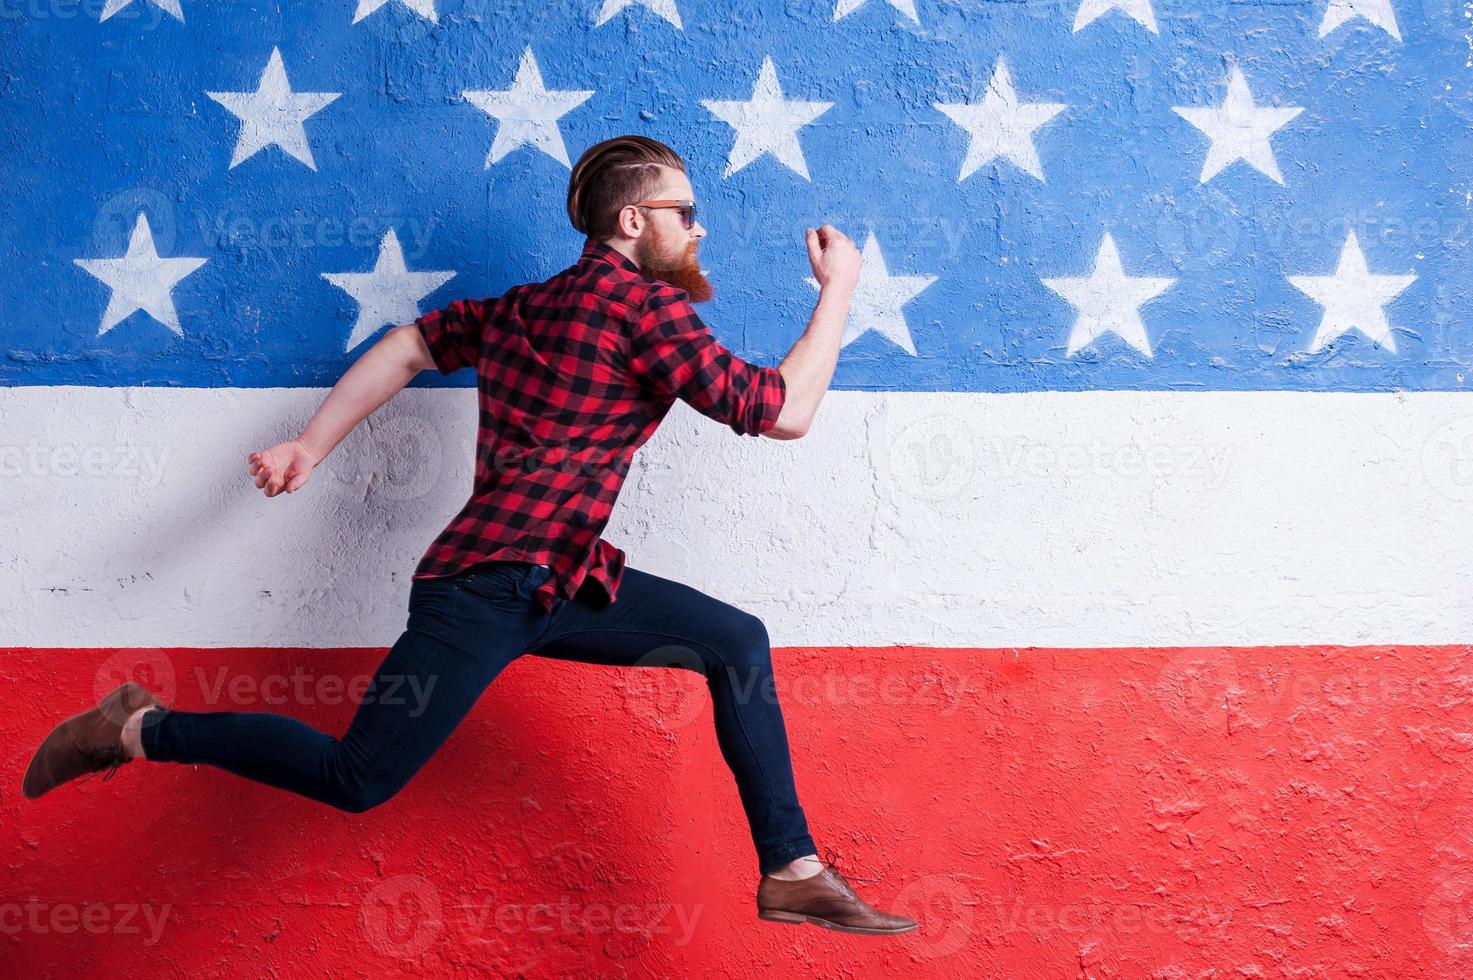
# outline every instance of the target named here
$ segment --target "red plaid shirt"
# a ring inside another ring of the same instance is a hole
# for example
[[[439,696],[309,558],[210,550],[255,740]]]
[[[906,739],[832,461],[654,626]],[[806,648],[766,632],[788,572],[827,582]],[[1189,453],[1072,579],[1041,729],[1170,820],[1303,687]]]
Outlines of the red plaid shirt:
[[[649,439],[678,397],[739,434],[758,435],[774,427],[787,393],[780,371],[748,363],[721,345],[697,315],[684,289],[642,275],[636,263],[612,246],[589,237],[577,262],[544,282],[514,286],[499,297],[459,300],[415,320],[442,375],[474,366],[478,382],[479,425],[474,484],[469,500],[428,548],[412,576],[417,579],[450,575],[482,561],[515,560],[549,565],[553,574],[534,594],[545,610],[576,595],[586,577],[600,584],[608,602],[615,601],[625,562],[624,552],[600,538],[636,450]]]

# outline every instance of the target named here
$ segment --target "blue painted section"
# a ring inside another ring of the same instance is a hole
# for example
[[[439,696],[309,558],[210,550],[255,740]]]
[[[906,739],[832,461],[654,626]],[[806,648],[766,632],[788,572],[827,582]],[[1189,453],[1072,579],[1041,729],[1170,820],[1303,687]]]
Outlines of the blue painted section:
[[[529,43],[549,88],[597,90],[560,122],[571,160],[591,143],[627,131],[659,137],[686,156],[709,234],[701,250],[718,296],[701,311],[720,339],[757,363],[776,364],[801,333],[813,306],[801,228],[829,220],[860,242],[874,228],[891,272],[939,277],[904,309],[919,357],[871,331],[843,349],[833,383],[837,388],[978,391],[1061,389],[1462,389],[1471,363],[1469,194],[1473,189],[1468,23],[1455,0],[1394,0],[1402,42],[1360,18],[1317,38],[1325,3],[1155,1],[1159,36],[1114,11],[1073,34],[1076,2],[917,2],[920,26],[881,0],[834,21],[832,1],[775,3],[678,0],[683,32],[636,4],[594,28],[599,1],[520,4],[440,0],[434,25],[394,0],[353,26],[354,3],[185,2],[182,25],[144,0],[99,23],[101,1],[0,0],[0,157],[3,332],[0,336],[0,384],[19,385],[330,386],[367,344],[344,353],[357,305],[320,273],[369,270],[385,229],[396,228],[412,270],[455,269],[458,275],[426,300],[425,309],[548,276],[575,260],[581,241],[564,217],[567,167],[528,145],[483,168],[498,122],[460,98],[462,89],[506,89]],[[1115,235],[1128,273],[1180,279],[1141,310],[1156,356],[1147,359],[1110,334],[1069,358],[1064,351],[1074,311],[1039,279],[1086,273],[1107,227]],[[1332,271],[1348,227],[1356,231],[1375,273],[1416,273],[1418,280],[1385,307],[1397,339],[1394,353],[1351,331],[1320,353],[1306,354],[1322,311],[1283,277]],[[931,105],[981,97],[1001,54],[1024,100],[1071,106],[1035,134],[1044,183],[999,159],[957,182],[969,136]],[[722,180],[734,133],[698,100],[748,99],[764,53],[772,55],[785,96],[836,103],[799,134],[811,183],[767,155]],[[240,123],[204,92],[254,90],[273,45],[280,46],[293,90],[345,93],[305,124],[319,169],[315,173],[273,146],[229,170]],[[98,337],[109,290],[72,260],[120,256],[138,210],[147,212],[161,254],[209,259],[174,290],[182,338],[141,311]],[[1243,66],[1257,103],[1306,107],[1272,139],[1285,186],[1240,162],[1200,185],[1208,141],[1171,107],[1221,103],[1230,60]],[[471,385],[470,371],[445,380],[430,371],[414,383]]]

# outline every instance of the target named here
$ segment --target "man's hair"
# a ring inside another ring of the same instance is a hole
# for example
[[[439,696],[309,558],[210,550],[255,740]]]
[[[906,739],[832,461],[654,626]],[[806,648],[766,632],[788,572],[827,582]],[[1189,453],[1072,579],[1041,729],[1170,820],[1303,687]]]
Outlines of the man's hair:
[[[626,205],[645,199],[655,192],[663,181],[661,165],[686,173],[685,163],[671,147],[659,141],[641,135],[622,135],[593,145],[582,154],[571,170],[567,199],[568,216],[575,229],[593,238],[605,239],[618,234],[618,213]]]

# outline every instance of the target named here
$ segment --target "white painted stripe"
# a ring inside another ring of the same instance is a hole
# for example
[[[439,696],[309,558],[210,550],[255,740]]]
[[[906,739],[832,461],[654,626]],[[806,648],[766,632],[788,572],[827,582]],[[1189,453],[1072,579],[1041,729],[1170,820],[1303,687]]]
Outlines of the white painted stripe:
[[[1473,638],[1473,521],[1473,403],[1460,393],[1116,392],[994,394],[829,392],[810,436],[792,443],[738,436],[680,404],[637,459],[605,537],[628,551],[630,565],[686,582],[762,616],[776,645],[1129,645],[1466,642]],[[410,575],[422,551],[469,494],[475,409],[471,389],[408,389],[351,434],[298,494],[266,499],[246,474],[245,454],[297,433],[326,390],[33,387],[0,390],[0,538],[7,553],[0,565],[0,643],[45,646],[385,645],[402,630]]]

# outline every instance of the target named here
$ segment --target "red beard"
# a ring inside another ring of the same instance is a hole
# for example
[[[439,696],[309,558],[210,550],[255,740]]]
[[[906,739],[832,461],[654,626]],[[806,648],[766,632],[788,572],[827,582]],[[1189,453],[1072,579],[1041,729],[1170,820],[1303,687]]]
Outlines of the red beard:
[[[649,250],[642,248],[643,238],[636,245],[636,259],[642,273],[649,277],[667,282],[686,291],[691,302],[696,303],[707,301],[714,295],[714,288],[701,271],[696,253],[697,243],[692,241],[676,266],[671,266],[655,256],[654,252],[667,244],[655,227],[651,224],[650,235],[654,239]]]

